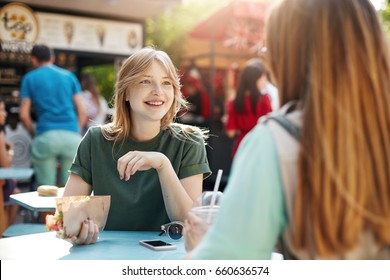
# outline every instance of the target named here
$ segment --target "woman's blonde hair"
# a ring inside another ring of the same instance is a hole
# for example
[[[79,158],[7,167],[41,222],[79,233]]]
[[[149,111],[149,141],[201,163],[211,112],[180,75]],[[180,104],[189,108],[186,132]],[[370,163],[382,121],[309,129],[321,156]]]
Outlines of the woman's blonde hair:
[[[357,245],[361,233],[366,230],[372,231],[379,245],[390,244],[390,65],[389,48],[377,14],[369,0],[284,0],[271,11],[267,24],[267,58],[281,96],[281,104],[294,100],[300,100],[303,105],[303,124],[301,137],[298,173],[298,184],[295,198],[294,219],[292,223],[294,245],[298,248],[308,248],[313,239],[316,252],[323,256],[345,252]]]
[[[174,89],[174,100],[171,107],[161,121],[161,129],[167,129],[175,136],[181,138],[190,139],[194,131],[198,131],[205,137],[202,131],[194,127],[182,126],[179,124],[173,124],[176,114],[181,110],[187,108],[187,102],[183,97],[180,88],[181,88],[180,79],[176,68],[168,55],[163,51],[154,49],[153,47],[145,47],[135,53],[125,60],[118,74],[113,99],[114,110],[112,120],[109,124],[102,126],[102,131],[105,138],[116,142],[124,139],[130,137],[131,129],[131,110],[129,102],[126,101],[127,96],[131,90],[150,67],[155,60],[162,65],[171,81]],[[181,129],[174,129],[174,127],[180,127]]]

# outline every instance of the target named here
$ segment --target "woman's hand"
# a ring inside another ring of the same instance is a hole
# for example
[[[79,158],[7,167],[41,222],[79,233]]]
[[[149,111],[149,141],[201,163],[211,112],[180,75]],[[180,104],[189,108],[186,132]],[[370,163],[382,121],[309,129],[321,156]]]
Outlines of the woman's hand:
[[[94,220],[86,219],[88,220],[84,220],[83,224],[82,224],[80,232],[78,237],[74,237],[70,239],[70,242],[76,245],[86,245],[96,243],[97,240],[99,235],[99,229],[97,225],[92,221]]]
[[[119,173],[121,180],[125,179],[127,181],[129,180],[131,175],[138,171],[145,171],[153,168],[157,170],[163,168],[164,164],[169,161],[167,157],[163,154],[159,152],[148,152],[136,151],[132,151],[119,158],[117,165],[117,169]]]
[[[188,214],[184,224],[184,229],[183,234],[185,238],[185,248],[187,252],[188,252],[192,250],[200,243],[207,231],[210,225],[190,211]]]

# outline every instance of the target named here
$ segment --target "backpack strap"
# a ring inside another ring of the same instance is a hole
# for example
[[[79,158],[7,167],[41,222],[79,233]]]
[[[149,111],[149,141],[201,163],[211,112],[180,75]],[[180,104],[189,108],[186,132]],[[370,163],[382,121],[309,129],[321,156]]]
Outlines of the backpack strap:
[[[294,122],[289,118],[285,115],[292,111],[279,111],[265,115],[262,120],[264,123],[268,123],[269,120],[273,120],[293,138],[299,142],[300,140],[301,128]],[[276,250],[282,254],[285,259],[293,260],[298,258],[289,250],[288,242],[284,239],[287,238],[283,232],[278,238],[278,242],[276,246]],[[286,182],[283,178],[283,187],[285,194],[288,198],[293,192],[294,186],[290,184],[293,182],[288,181]],[[279,137],[278,143],[287,141],[286,139],[282,139]],[[287,179],[287,180],[292,178],[288,176],[289,172],[287,172]],[[290,216],[292,210],[287,210]],[[283,173],[283,167],[280,171]],[[286,175],[286,174],[282,174],[282,176]],[[289,207],[286,205],[287,209]]]
[[[267,121],[269,120],[273,120],[275,121],[281,126],[290,134],[296,139],[299,140],[300,136],[300,127],[299,127],[290,120],[284,115],[280,114],[268,114],[267,117]]]

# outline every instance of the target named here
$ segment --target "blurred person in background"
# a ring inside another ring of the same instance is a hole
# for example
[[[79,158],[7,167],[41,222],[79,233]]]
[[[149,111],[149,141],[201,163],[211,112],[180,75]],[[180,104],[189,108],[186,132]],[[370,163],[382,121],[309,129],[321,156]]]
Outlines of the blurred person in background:
[[[280,103],[278,90],[274,84],[270,82],[269,75],[270,75],[267,70],[266,80],[264,82],[265,86],[261,89],[261,94],[265,95],[266,94],[270,97],[272,110],[273,112],[277,111],[280,107]]]
[[[184,114],[180,116],[180,121],[187,124],[203,127],[208,127],[208,122],[210,114],[210,102],[209,97],[207,93],[204,89],[201,82],[200,78],[196,78],[189,76],[185,81],[182,89],[183,95],[186,99],[188,103],[188,108]]]
[[[18,205],[8,204],[9,200],[9,196],[12,194],[19,193],[20,191],[17,187],[15,179],[0,179],[0,238],[4,231],[9,225],[14,223],[19,207]],[[0,97],[0,168],[6,168],[11,167],[13,158],[13,152],[12,145],[6,141],[5,132],[5,127],[7,116],[7,114],[4,101]]]
[[[38,185],[56,185],[63,186],[68,178],[68,172],[81,137],[81,130],[86,122],[86,118],[83,100],[81,96],[81,86],[76,76],[72,73],[53,64],[55,58],[51,49],[45,45],[35,45],[31,52],[31,62],[35,69],[26,74],[22,79],[21,88],[21,96],[20,119],[23,124],[29,132],[34,137],[31,150],[31,158]],[[32,106],[34,107],[37,119],[36,130],[32,124],[31,113]],[[59,181],[57,181],[57,161],[60,166]]]
[[[269,259],[280,237],[283,244],[284,258],[311,259],[390,259],[390,48],[377,13],[369,0],[285,0],[278,3],[271,11],[266,24],[267,44],[267,59],[281,98],[282,107],[277,115],[264,117],[256,127],[245,137],[238,150],[217,219],[199,245],[186,257],[196,259]],[[188,215],[185,234],[191,238],[193,225],[197,223],[196,216]]]
[[[261,94],[261,90],[266,86],[267,79],[265,66],[260,60],[252,59],[247,62],[242,71],[239,78],[235,99],[229,101],[227,105],[227,116],[225,126],[226,135],[230,138],[235,138],[235,143],[232,156],[234,156],[242,140],[245,136],[256,124],[260,117],[272,111],[270,96],[267,94]]]
[[[87,118],[87,122],[85,128],[84,126],[83,133],[85,134],[89,127],[106,123],[107,116],[109,112],[109,108],[106,99],[101,95],[95,78],[92,74],[88,73],[82,73],[81,78],[82,96],[84,101]]]

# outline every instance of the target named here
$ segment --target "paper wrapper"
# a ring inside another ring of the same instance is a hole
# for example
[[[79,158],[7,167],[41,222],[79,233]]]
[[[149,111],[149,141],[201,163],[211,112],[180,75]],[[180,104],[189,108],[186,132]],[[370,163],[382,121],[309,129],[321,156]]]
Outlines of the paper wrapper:
[[[87,218],[92,219],[94,223],[98,225],[100,232],[104,229],[107,219],[108,213],[110,208],[111,196],[71,196],[65,197],[56,198],[57,210],[62,212],[63,216],[63,225],[64,233],[65,237],[78,236],[81,229],[82,224]]]

